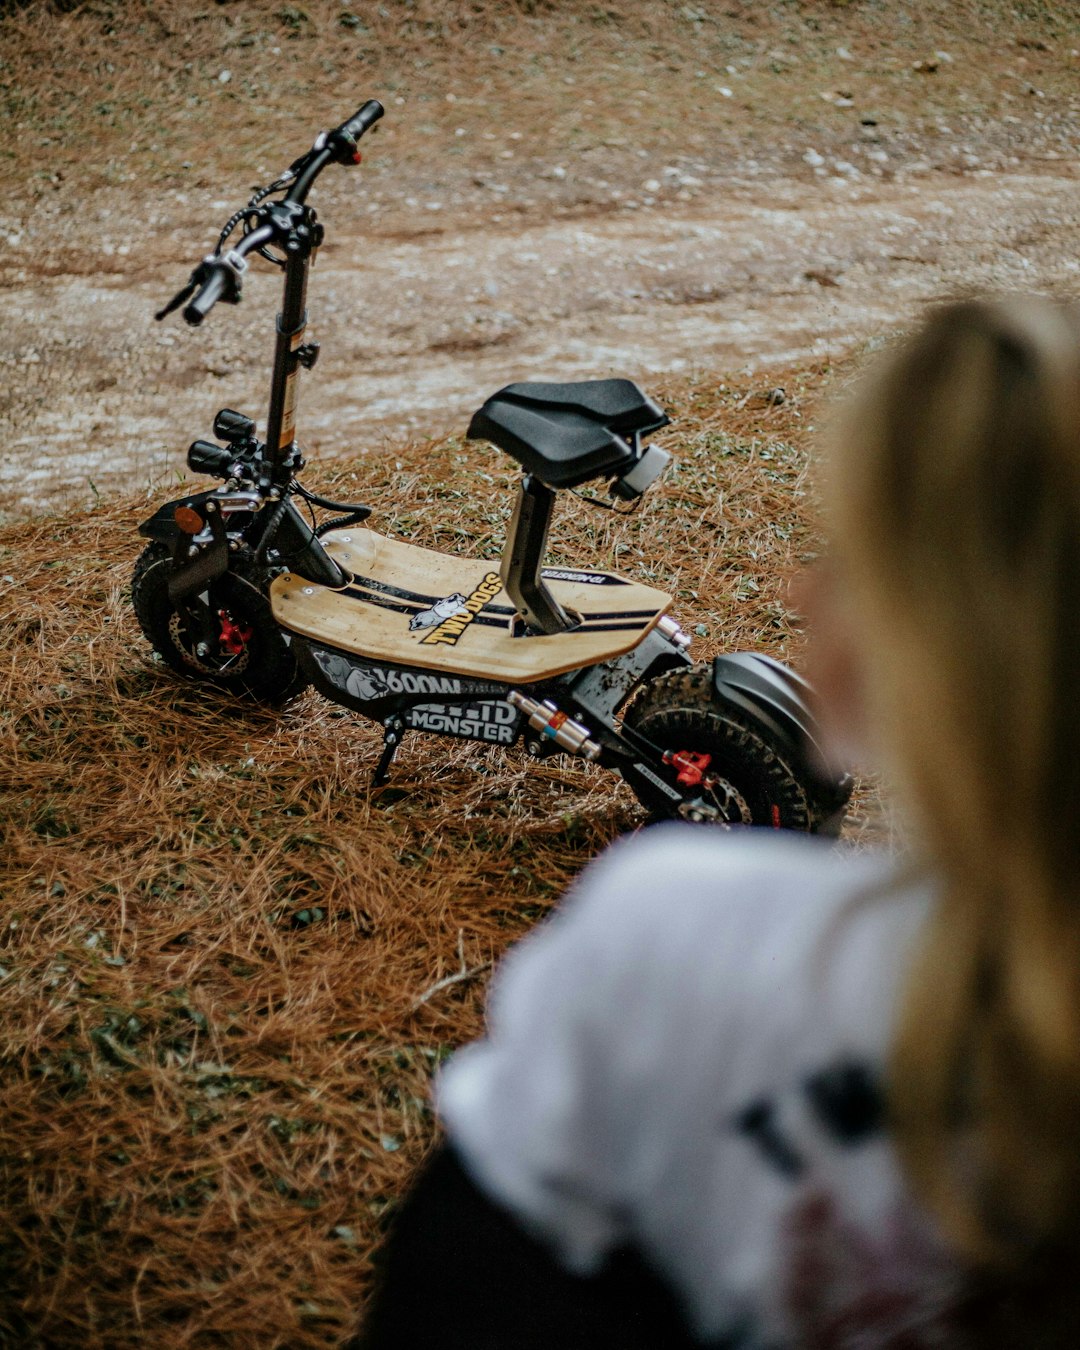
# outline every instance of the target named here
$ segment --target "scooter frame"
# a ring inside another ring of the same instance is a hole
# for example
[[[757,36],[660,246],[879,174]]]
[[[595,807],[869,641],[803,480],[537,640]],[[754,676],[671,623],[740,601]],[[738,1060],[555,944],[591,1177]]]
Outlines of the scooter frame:
[[[666,612],[643,627],[642,638],[616,656],[522,685],[439,669],[438,663],[377,661],[291,628],[281,630],[304,674],[323,695],[383,725],[384,747],[372,781],[381,785],[408,730],[508,745],[522,738],[531,757],[568,752],[617,770],[654,814],[697,820],[788,825],[807,830],[834,830],[851,789],[849,777],[824,774],[806,682],[778,662],[756,654],[723,654],[712,663],[706,699],[787,775],[783,815],[778,804],[750,813],[744,795],[707,756],[655,743],[623,712],[642,688],[673,672],[692,670],[688,637]],[[243,642],[235,623],[227,633],[205,598],[222,577],[241,564],[271,590],[301,578],[311,590],[346,591],[353,576],[336,558],[371,509],[318,498],[296,482],[304,460],[295,436],[299,372],[316,364],[320,345],[307,339],[307,285],[311,262],[323,238],[323,225],[305,199],[325,166],[359,162],[358,140],[384,113],[380,104],[369,100],[348,122],[318,138],[311,150],[232,218],[220,241],[158,318],[181,306],[187,323],[198,326],[216,302],[238,303],[250,253],[257,253],[284,268],[284,292],[276,337],[265,443],[258,440],[251,420],[228,409],[218,413],[213,429],[225,446],[198,439],[188,450],[189,467],[225,479],[224,486],[168,502],[140,526],[140,534],[169,551],[167,595],[196,654]],[[566,577],[594,581],[606,574],[542,568],[555,491],[535,473],[525,473],[507,542],[501,576],[524,641],[572,632],[580,620],[559,602],[551,587]],[[625,452],[612,491],[629,499],[639,495],[667,461],[667,455],[641,443],[636,432],[621,439]],[[343,515],[314,528],[297,509],[294,496]],[[245,232],[234,248],[223,248],[230,230],[242,220]],[[653,428],[669,420],[658,408]],[[285,192],[278,200],[261,204],[274,191]]]

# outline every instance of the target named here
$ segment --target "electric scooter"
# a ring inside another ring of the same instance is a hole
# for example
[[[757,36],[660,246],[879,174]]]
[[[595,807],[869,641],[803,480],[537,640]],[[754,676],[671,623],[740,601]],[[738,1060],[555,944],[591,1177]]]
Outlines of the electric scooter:
[[[428,733],[508,747],[521,743],[529,757],[570,754],[618,771],[654,818],[833,832],[839,828],[852,780],[823,771],[805,680],[775,660],[752,653],[728,654],[696,666],[688,654],[690,639],[670,613],[671,596],[613,572],[543,566],[556,494],[589,483],[606,483],[614,500],[634,504],[667,466],[670,454],[645,440],[670,422],[661,407],[629,379],[512,383],[491,396],[471,418],[467,436],[487,441],[517,460],[523,471],[500,565],[424,549],[367,528],[370,507],[322,499],[299,483],[304,460],[295,435],[299,374],[315,365],[320,346],[306,335],[308,273],[325,230],[306,198],[325,167],[360,163],[359,140],[384,114],[381,104],[370,100],[229,218],[214,249],[157,319],[181,307],[187,323],[198,326],[218,301],[237,304],[252,254],[284,272],[265,440],[259,440],[253,419],[226,408],[213,421],[214,441],[198,439],[188,449],[188,467],[223,483],[166,503],[138,529],[150,541],[135,566],[131,596],[141,629],[162,660],[177,673],[270,704],[283,705],[312,683],[320,694],[382,725],[384,746],[372,782],[382,785],[406,733]],[[312,507],[334,513],[319,525]]]

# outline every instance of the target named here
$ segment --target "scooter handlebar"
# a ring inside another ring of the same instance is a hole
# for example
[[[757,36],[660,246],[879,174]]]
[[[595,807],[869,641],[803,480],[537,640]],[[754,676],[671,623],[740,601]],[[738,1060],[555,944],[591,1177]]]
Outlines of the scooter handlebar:
[[[219,299],[233,304],[240,300],[243,272],[247,269],[246,254],[263,246],[273,238],[275,231],[271,225],[264,224],[243,237],[236,247],[227,252],[210,254],[191,275],[187,284],[155,317],[160,321],[183,304],[183,316],[188,324],[198,327]],[[328,163],[352,164],[359,162],[358,141],[384,114],[383,105],[376,100],[368,100],[346,121],[316,142],[316,147],[292,166],[293,183],[284,200],[285,204],[302,205],[317,176]],[[229,224],[234,223],[244,213],[239,213]]]
[[[189,325],[198,326],[219,300],[234,304],[240,301],[242,293],[242,280],[248,266],[246,255],[268,243],[273,237],[274,231],[271,225],[263,224],[240,240],[236,247],[223,252],[209,254],[192,274],[187,287],[156,317],[160,318],[184,302],[194,290],[194,297],[183,308],[183,317]]]

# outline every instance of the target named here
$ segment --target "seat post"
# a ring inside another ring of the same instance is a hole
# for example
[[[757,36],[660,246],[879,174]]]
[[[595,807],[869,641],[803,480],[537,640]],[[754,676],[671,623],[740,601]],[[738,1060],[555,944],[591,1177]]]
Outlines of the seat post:
[[[578,622],[561,607],[544,582],[541,573],[556,492],[534,476],[526,474],[521,481],[517,501],[507,535],[501,567],[503,585],[519,613],[530,628],[544,634],[553,634],[575,628]]]

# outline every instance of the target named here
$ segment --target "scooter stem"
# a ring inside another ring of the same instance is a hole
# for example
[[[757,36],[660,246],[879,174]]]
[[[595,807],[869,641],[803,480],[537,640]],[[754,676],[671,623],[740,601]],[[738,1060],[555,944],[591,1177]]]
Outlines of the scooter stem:
[[[306,290],[311,247],[291,235],[287,243],[283,306],[277,317],[277,331],[267,429],[267,446],[274,484],[285,487],[298,467],[299,454],[295,444],[295,420],[300,361],[299,350],[302,345],[306,326]]]

